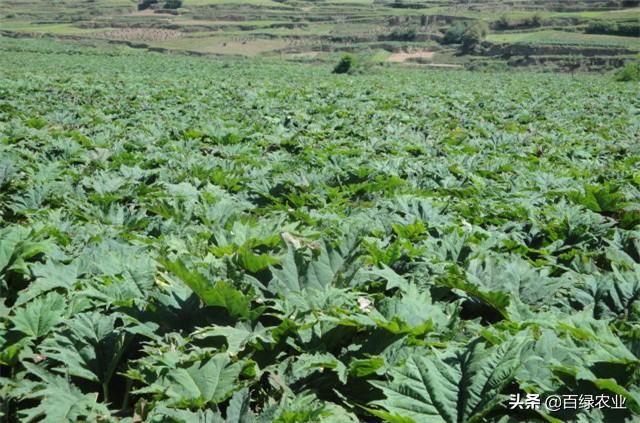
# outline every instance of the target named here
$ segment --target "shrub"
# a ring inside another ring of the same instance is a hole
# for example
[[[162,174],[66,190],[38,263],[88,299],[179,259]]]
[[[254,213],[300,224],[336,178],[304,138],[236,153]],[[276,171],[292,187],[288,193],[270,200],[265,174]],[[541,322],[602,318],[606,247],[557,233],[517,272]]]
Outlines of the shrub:
[[[399,28],[394,30],[391,34],[391,39],[397,41],[411,41],[415,40],[417,32],[415,28]]]
[[[462,38],[464,33],[467,29],[469,25],[467,22],[459,22],[449,27],[445,34],[443,39],[443,43],[448,44],[458,44],[462,42]]]
[[[372,71],[375,66],[383,64],[387,57],[386,51],[384,54],[368,54],[364,53],[356,55],[348,54],[344,54],[334,68],[332,72],[336,74],[348,74],[352,75],[361,74],[366,74]]]
[[[617,30],[617,26],[614,22],[600,21],[590,21],[585,31],[586,33],[605,34],[613,32]]]
[[[618,25],[618,35],[638,37],[640,33],[640,22],[635,21],[633,22],[623,22]]]
[[[586,33],[615,35],[636,37],[640,32],[640,22],[624,22],[602,21],[591,21],[585,31]]]
[[[341,58],[334,68],[332,73],[339,74],[343,74],[352,72],[354,68],[355,60],[353,56],[346,54],[341,57]]]
[[[472,71],[489,73],[496,72],[504,72],[509,71],[510,67],[506,62],[500,61],[479,61],[475,62],[472,62],[465,65],[465,68]]]
[[[177,9],[181,7],[182,5],[182,0],[167,0],[164,5],[164,8],[167,9]]]
[[[538,14],[535,14],[531,16],[520,20],[512,19],[505,15],[500,16],[492,25],[494,28],[502,30],[522,28],[533,28],[542,26],[543,22],[543,18]]]
[[[477,45],[479,45],[486,36],[488,32],[487,24],[484,22],[477,22],[466,29],[462,35],[461,41],[462,47],[461,45],[462,51],[467,53],[473,51]]]
[[[138,5],[138,10],[145,10],[152,6],[151,5],[159,3],[158,2],[158,0],[142,0]]]
[[[632,62],[628,62],[624,67],[620,69],[615,73],[614,78],[617,81],[623,82],[634,81],[640,81],[640,61],[634,61]]]
[[[529,18],[525,20],[525,25],[528,27],[539,27],[542,25],[543,21],[542,17],[537,14],[535,14]]]
[[[500,29],[509,29],[512,25],[512,24],[509,18],[505,15],[501,15],[498,20],[494,23],[495,28]]]

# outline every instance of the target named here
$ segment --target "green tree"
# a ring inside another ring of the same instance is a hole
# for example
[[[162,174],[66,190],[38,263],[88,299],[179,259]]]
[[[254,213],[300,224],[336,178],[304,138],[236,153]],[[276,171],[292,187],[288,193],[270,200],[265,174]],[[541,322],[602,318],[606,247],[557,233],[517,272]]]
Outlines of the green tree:
[[[469,25],[465,22],[459,22],[449,27],[445,34],[443,39],[443,43],[448,44],[456,44],[461,43],[462,37],[464,33],[467,29]]]
[[[145,10],[152,6],[151,5],[159,3],[158,2],[158,0],[142,0],[138,5],[138,10]]]
[[[182,5],[182,0],[167,0],[164,5],[164,8],[169,9],[177,9],[181,7]]]
[[[488,32],[488,28],[486,22],[477,22],[466,29],[462,35],[461,40],[461,48],[463,52],[467,53],[471,52],[483,41],[486,36]]]

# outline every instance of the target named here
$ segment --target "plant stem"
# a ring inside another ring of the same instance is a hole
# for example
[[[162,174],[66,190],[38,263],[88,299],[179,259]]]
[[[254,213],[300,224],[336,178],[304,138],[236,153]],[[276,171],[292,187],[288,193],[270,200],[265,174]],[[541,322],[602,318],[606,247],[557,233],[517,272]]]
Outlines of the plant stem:
[[[109,392],[108,383],[103,383],[102,386],[103,396],[103,400],[104,402],[108,402],[109,400]]]
[[[123,398],[121,409],[124,410],[128,407],[130,391],[131,389],[132,383],[131,379],[127,379],[126,383],[125,394]]]

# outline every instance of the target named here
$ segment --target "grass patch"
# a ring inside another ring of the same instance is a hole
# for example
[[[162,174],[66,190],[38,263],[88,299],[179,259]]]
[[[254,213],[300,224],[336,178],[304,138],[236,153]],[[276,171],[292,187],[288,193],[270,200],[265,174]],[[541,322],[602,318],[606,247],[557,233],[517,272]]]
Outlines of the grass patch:
[[[275,51],[286,47],[290,44],[287,41],[278,39],[266,39],[250,38],[246,39],[210,36],[197,38],[187,37],[181,38],[158,43],[152,43],[152,46],[180,50],[185,50],[211,54],[233,55],[254,56]]]
[[[89,34],[103,31],[106,29],[92,29],[80,28],[71,24],[35,24],[30,22],[10,21],[0,22],[0,28],[9,31],[42,33],[51,34],[66,35]]]

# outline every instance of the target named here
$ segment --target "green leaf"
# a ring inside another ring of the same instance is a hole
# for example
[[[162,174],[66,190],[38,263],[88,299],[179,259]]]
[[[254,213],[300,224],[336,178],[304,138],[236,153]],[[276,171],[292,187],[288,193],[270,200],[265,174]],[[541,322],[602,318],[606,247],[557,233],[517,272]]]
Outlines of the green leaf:
[[[225,423],[252,423],[256,421],[256,419],[250,408],[250,394],[248,389],[244,388],[233,395],[227,408],[227,411]]]
[[[221,280],[213,284],[198,271],[189,271],[181,261],[171,262],[165,259],[162,263],[170,272],[174,274],[188,286],[192,289],[195,294],[208,306],[212,306],[225,308],[231,316],[243,319],[248,319],[250,314],[250,298],[246,296],[241,292],[233,287],[230,283]]]
[[[173,423],[188,423],[192,422],[205,423],[225,423],[219,412],[216,412],[210,409],[193,411],[189,410],[171,408],[164,405],[160,405],[153,408],[147,417],[147,421],[169,421]],[[166,419],[170,417],[170,421]]]
[[[399,325],[410,329],[406,332],[412,332],[418,328],[423,328],[422,333],[435,327],[443,327],[449,322],[441,305],[433,305],[428,291],[421,292],[415,284],[407,284],[403,295],[390,298],[384,298],[376,307],[385,318],[391,323],[396,322],[391,326],[397,326],[397,323],[402,323]],[[382,324],[374,318],[378,322],[381,327],[390,326]],[[401,333],[396,331],[391,331],[394,333]]]
[[[270,266],[275,265],[280,263],[280,260],[267,254],[254,254],[249,248],[245,247],[241,247],[237,253],[238,261],[242,267],[250,272],[255,273],[268,268]]]
[[[349,366],[349,375],[356,377],[365,377],[375,373],[384,366],[385,362],[383,357],[373,357],[366,359],[358,359],[352,360]]]
[[[411,355],[404,364],[393,368],[390,372],[392,382],[370,382],[375,386],[381,389],[387,398],[373,403],[386,409],[393,416],[413,419],[417,423],[445,422],[450,423],[465,423],[479,421],[503,401],[505,397],[500,393],[513,379],[520,362],[521,341],[512,341],[496,347],[488,348],[480,341],[474,341],[464,350],[450,350],[431,354],[421,353]]]
[[[412,418],[388,412],[383,410],[365,407],[362,407],[370,413],[382,419],[387,422],[392,423],[416,423],[416,421]]]
[[[208,327],[198,330],[193,333],[194,338],[199,339],[205,339],[211,337],[225,337],[228,346],[227,351],[229,354],[236,355],[247,347],[247,344],[261,340],[265,344],[273,342],[266,329],[259,323],[253,329],[248,322],[239,322],[235,327],[227,326],[216,326]]]
[[[498,291],[493,291],[483,290],[479,287],[468,282],[455,270],[451,270],[448,276],[440,279],[438,281],[441,285],[460,290],[471,296],[479,299],[491,306],[500,313],[503,317],[507,318],[509,317],[507,308],[508,308],[510,301],[510,297],[506,292]]]
[[[14,329],[34,338],[39,338],[47,334],[58,324],[62,321],[66,305],[64,297],[54,292],[45,296],[37,298],[23,306],[16,309],[14,315],[9,319],[13,323]]]
[[[29,363],[25,363],[28,371],[44,379],[42,385],[25,397],[29,399],[36,399],[40,401],[35,407],[21,410],[20,413],[26,422],[36,421],[44,423],[61,423],[83,421],[99,421],[108,419],[111,413],[106,405],[97,402],[98,393],[84,394],[81,390],[64,378],[59,376],[54,376],[43,370]]]
[[[171,404],[181,407],[204,407],[208,404],[217,404],[227,399],[236,388],[243,363],[238,362],[231,364],[229,357],[225,354],[218,354],[213,357],[185,368],[178,368],[169,370],[166,376],[159,384],[164,387],[166,396],[171,400]]]
[[[55,370],[63,374],[68,374],[99,383],[105,387],[109,384],[126,346],[126,334],[122,327],[116,327],[116,315],[107,315],[96,312],[78,314],[68,322],[68,328],[44,342],[42,347],[43,351],[48,358],[60,362]],[[105,396],[109,393],[104,391]]]
[[[271,268],[273,278],[269,286],[272,291],[284,296],[291,291],[303,292],[309,290],[321,291],[330,286],[344,286],[353,279],[358,269],[353,262],[353,258],[343,255],[339,250],[324,244],[320,248],[320,252],[310,257],[305,256],[306,250],[297,250],[289,246],[280,268]]]
[[[605,274],[601,274],[587,275],[584,277],[585,283],[575,295],[576,299],[582,304],[586,306],[593,306],[595,317],[600,318],[622,317],[627,318],[635,318],[640,317],[640,313],[638,309],[640,305],[640,266],[635,266],[634,272],[628,271],[621,271],[615,266],[613,266],[613,271]]]
[[[618,191],[618,189],[609,184],[603,185],[586,185],[584,188],[584,194],[578,193],[574,193],[570,196],[573,201],[578,203],[590,210],[598,213],[605,212],[616,212],[624,208],[624,195]]]
[[[291,367],[291,372],[295,381],[309,377],[317,371],[321,372],[325,369],[334,370],[338,378],[343,384],[347,382],[347,370],[345,365],[333,355],[329,353],[305,353],[295,358]]]
[[[15,227],[4,228],[0,233],[0,255],[0,272],[6,268],[11,262],[13,258],[14,252],[18,244],[23,240],[27,238],[29,231],[25,228],[17,226]]]
[[[368,271],[368,274],[379,277],[383,278],[387,281],[386,285],[386,289],[390,290],[394,288],[399,288],[403,290],[406,290],[409,284],[407,280],[403,277],[399,275],[392,269],[383,263],[381,269],[375,269]]]
[[[21,305],[42,294],[49,291],[60,288],[67,291],[71,289],[76,281],[79,273],[77,263],[66,265],[50,260],[46,264],[36,263],[30,266],[33,273],[36,278],[26,289],[20,292],[15,305]]]
[[[640,414],[640,395],[637,391],[631,392],[626,389],[618,384],[615,379],[609,378],[607,379],[597,378],[592,380],[591,380],[597,388],[601,389],[605,389],[615,394],[622,396],[628,400],[625,405],[628,409],[632,410],[635,414]]]
[[[34,230],[20,226],[11,226],[0,230],[0,274],[7,268],[25,273],[27,272],[26,261],[41,253],[49,251],[53,245],[48,241],[43,241],[33,240],[36,236]]]
[[[505,292],[527,304],[537,304],[552,300],[556,291],[560,288],[570,284],[565,279],[550,277],[548,268],[540,269],[535,268],[528,262],[517,256],[508,256],[504,259],[492,256],[481,259],[470,260],[466,273],[467,281],[485,292]]]

